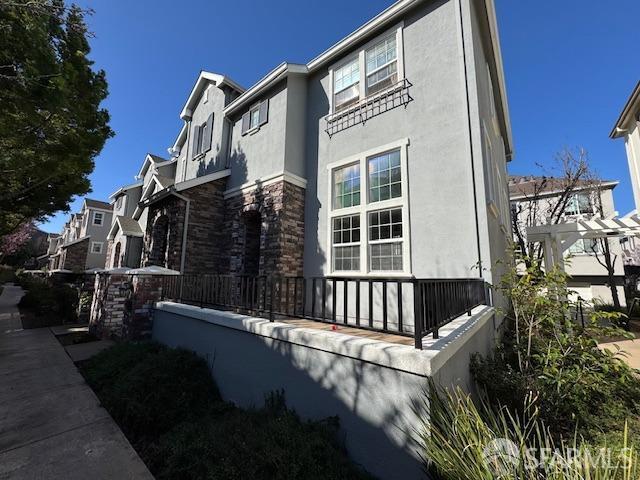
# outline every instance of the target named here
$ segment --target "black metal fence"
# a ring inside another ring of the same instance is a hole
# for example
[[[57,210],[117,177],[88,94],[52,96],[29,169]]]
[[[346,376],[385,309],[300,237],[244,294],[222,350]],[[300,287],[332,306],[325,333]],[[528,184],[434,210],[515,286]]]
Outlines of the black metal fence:
[[[163,277],[162,299],[206,307],[234,310],[257,316],[267,317],[272,321],[277,317],[301,318],[415,338],[415,347],[422,349],[422,338],[430,333],[436,339],[441,327],[478,306],[491,304],[489,286],[481,279],[402,279],[359,277],[287,277],[212,275],[181,275]]]

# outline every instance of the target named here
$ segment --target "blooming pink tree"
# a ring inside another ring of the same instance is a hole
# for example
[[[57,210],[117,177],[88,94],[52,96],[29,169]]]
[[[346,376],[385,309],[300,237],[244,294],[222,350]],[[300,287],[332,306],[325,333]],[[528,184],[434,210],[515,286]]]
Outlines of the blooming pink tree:
[[[19,226],[15,231],[0,238],[0,261],[2,261],[6,256],[11,255],[17,252],[29,242],[33,236],[36,230],[36,228],[33,221],[28,221]]]

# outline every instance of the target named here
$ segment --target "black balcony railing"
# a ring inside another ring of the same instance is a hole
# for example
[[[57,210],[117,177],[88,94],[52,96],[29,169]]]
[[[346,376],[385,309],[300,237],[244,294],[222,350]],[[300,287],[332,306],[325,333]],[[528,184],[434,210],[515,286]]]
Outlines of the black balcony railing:
[[[469,315],[474,307],[491,304],[489,286],[481,279],[402,279],[359,277],[285,277],[213,275],[181,275],[163,277],[161,299],[200,306],[232,310],[252,315],[266,317],[273,321],[277,317],[301,318],[414,338],[416,348],[422,349],[422,338],[430,333],[437,339],[440,328],[465,313]]]
[[[372,94],[349,106],[330,115],[326,116],[326,132],[330,137],[343,130],[356,125],[366,123],[366,121],[392,109],[407,105],[414,99],[409,95],[409,90],[412,85],[407,79],[401,79],[385,90]]]

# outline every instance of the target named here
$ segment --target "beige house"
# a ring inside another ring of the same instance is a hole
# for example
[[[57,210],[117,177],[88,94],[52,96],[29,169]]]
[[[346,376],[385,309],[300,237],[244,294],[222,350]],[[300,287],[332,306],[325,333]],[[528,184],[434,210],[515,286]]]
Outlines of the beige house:
[[[640,81],[636,86],[624,107],[610,135],[611,139],[624,138],[633,190],[636,210],[640,210]]]
[[[108,229],[111,224],[112,209],[109,203],[86,198],[80,212],[72,214],[70,218],[65,224],[60,235],[50,235],[48,251],[48,271],[53,272],[80,272],[104,267],[106,254]]]
[[[595,239],[581,238],[564,251],[565,269],[570,277],[569,287],[585,300],[613,303],[607,270],[600,262],[604,262],[604,255],[601,242]],[[518,223],[520,232],[525,232],[525,225],[541,225],[548,224],[551,207],[556,204],[562,192],[561,181],[549,177],[523,176],[511,176],[509,182],[509,192],[514,221]],[[566,223],[597,218],[611,218],[617,215],[614,204],[613,190],[619,182],[606,181],[601,184],[600,193],[595,192],[592,185],[586,184],[576,188],[566,207],[561,222]],[[610,238],[609,242],[610,254],[615,267],[614,272],[620,304],[625,305],[623,252],[618,238]]]

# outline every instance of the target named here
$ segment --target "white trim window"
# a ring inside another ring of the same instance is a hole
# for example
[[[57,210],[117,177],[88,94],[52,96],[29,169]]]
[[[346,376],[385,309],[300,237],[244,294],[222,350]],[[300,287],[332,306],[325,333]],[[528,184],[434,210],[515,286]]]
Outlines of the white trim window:
[[[333,104],[335,107],[335,111],[339,111],[359,101],[360,95],[360,81],[359,58],[357,57],[350,60],[345,64],[335,70],[333,74],[334,85]]]
[[[250,121],[249,128],[252,129],[259,127],[260,123],[260,105],[257,105],[250,110]]]
[[[337,63],[329,69],[330,89],[330,113],[334,113],[344,110],[369,96],[383,91],[394,86],[398,81],[404,79],[403,48],[403,24],[401,23],[368,43],[350,57]]]
[[[92,242],[91,245],[91,253],[98,254],[102,254],[103,252],[103,242]]]
[[[595,239],[590,239],[580,239],[571,245],[568,250],[569,254],[574,255],[594,255],[595,253],[599,253],[600,250],[598,241]]]
[[[410,275],[409,221],[407,161],[407,138],[399,141],[329,165],[331,184],[329,191],[331,209],[329,215],[330,270],[335,274]]]
[[[104,223],[104,213],[102,212],[94,211],[93,213],[93,217],[92,224],[95,226],[102,226]]]
[[[387,88],[397,82],[398,78],[398,68],[397,61],[398,53],[396,36],[393,34],[382,40],[365,51],[366,69],[366,82],[367,96]]]

